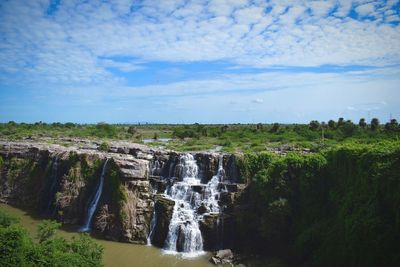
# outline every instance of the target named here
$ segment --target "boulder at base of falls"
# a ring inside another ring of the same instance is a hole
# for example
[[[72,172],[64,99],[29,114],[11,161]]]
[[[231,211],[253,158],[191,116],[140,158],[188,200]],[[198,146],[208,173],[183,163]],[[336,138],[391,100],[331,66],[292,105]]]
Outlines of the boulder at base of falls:
[[[234,266],[233,263],[234,259],[234,255],[230,249],[223,249],[225,250],[220,250],[214,253],[214,255],[210,258],[210,262],[216,265],[230,266]]]
[[[174,200],[164,197],[160,195],[156,195],[155,204],[155,210],[156,216],[155,225],[152,233],[151,240],[152,245],[159,247],[163,247],[168,234],[169,229],[169,225],[171,220],[175,202]]]

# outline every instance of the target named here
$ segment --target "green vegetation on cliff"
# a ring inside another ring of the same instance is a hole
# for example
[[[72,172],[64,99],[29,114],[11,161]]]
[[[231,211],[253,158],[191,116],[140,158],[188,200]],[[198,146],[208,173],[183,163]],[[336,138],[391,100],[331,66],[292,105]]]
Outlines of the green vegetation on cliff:
[[[335,146],[315,154],[305,154],[291,153],[284,157],[268,153],[248,154],[241,159],[243,174],[251,179],[248,192],[243,197],[242,202],[247,206],[240,214],[238,221],[239,245],[242,250],[256,250],[260,253],[274,257],[284,257],[297,266],[396,266],[400,261],[400,227],[400,142],[381,142],[373,144],[350,144]]]
[[[35,169],[35,164],[34,160],[30,159],[24,159],[12,157],[9,161],[8,163],[8,167],[7,180],[11,187],[17,179],[19,182],[23,180],[28,181],[31,177],[33,175],[34,167]]]
[[[0,185],[3,189],[3,196],[6,196],[12,192],[18,195],[18,198],[25,207],[35,207],[39,202],[41,197],[37,193],[42,191],[42,187],[50,169],[48,166],[47,162],[42,161],[38,161],[33,158],[26,158],[11,156],[7,158],[3,156],[4,158],[0,157]]]
[[[124,207],[128,199],[126,187],[123,185],[121,175],[119,170],[113,161],[112,161],[109,166],[107,174],[108,180],[107,178],[106,182],[110,191],[111,199],[111,203],[115,204],[116,205],[116,209],[121,220],[121,223],[124,224],[128,218],[125,210]]]
[[[68,180],[76,182],[77,181],[82,181],[86,183],[93,182],[93,179],[97,179],[98,175],[97,174],[101,171],[100,167],[103,161],[96,156],[92,156],[85,154],[78,154],[73,152],[69,154],[68,162],[69,160],[68,166],[72,166],[67,175]]]
[[[21,266],[93,266],[103,266],[102,261],[103,248],[97,244],[86,234],[81,234],[78,238],[74,238],[70,241],[55,235],[55,231],[60,225],[51,221],[46,221],[38,226],[38,242],[32,239],[29,235],[27,231],[18,224],[16,219],[1,211],[0,212],[0,266],[8,267]]]

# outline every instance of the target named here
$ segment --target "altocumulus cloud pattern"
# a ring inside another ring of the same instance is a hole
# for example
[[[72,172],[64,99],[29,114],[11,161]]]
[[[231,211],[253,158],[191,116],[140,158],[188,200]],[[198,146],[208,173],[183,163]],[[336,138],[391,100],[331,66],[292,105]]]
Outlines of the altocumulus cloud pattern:
[[[37,0],[26,1],[11,0],[0,2],[0,120],[20,120],[29,113],[29,120],[67,121],[79,115],[82,121],[93,122],[104,120],[116,122],[132,122],[136,121],[171,122],[282,121],[307,121],[318,116],[322,119],[335,116],[359,117],[371,112],[384,120],[389,113],[399,116],[400,93],[396,84],[400,84],[400,32],[399,1],[352,1],[348,0],[322,1],[249,1],[242,0],[194,1],[86,1]],[[62,112],[45,112],[62,108]]]

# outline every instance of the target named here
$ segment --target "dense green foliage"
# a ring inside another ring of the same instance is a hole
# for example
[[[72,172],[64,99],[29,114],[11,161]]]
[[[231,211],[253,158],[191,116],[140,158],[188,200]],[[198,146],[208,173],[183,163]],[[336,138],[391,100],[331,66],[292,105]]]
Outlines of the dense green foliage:
[[[54,235],[55,229],[59,227],[58,223],[48,221],[38,226],[39,243],[35,242],[29,235],[26,230],[16,223],[13,218],[1,211],[0,212],[0,266],[8,267],[21,266],[98,266],[102,266],[102,255],[103,251],[102,247],[97,244],[86,234],[81,234],[78,238],[74,238],[70,241]]]
[[[47,240],[55,234],[57,229],[59,229],[60,226],[61,228],[61,223],[58,223],[54,221],[48,220],[43,220],[41,224],[38,225],[37,232],[37,238],[39,242],[40,243],[41,243]]]
[[[241,162],[244,174],[251,179],[248,192],[242,197],[247,206],[238,221],[241,249],[256,250],[269,256],[286,258],[296,266],[396,266],[400,261],[400,193],[400,142],[382,142],[374,144],[348,144],[333,147],[315,154],[304,155],[295,153],[290,154],[285,157],[264,153],[245,155]]]
[[[106,190],[110,190],[111,201],[110,202],[116,204],[116,209],[120,218],[122,223],[125,223],[127,219],[127,215],[124,206],[128,200],[127,191],[122,182],[122,178],[119,170],[114,161],[111,161],[107,170],[107,175],[108,179],[106,181]]]
[[[113,125],[103,123],[86,125],[69,123],[64,124],[58,123],[49,124],[43,123],[28,124],[11,122],[0,124],[0,138],[15,139],[30,138],[53,137],[57,138],[57,142],[64,142],[59,137],[75,137],[95,139],[100,139],[102,143],[100,150],[107,150],[108,146],[104,140],[127,140],[141,143],[144,139],[152,145],[162,145],[172,149],[184,151],[204,150],[219,146],[226,152],[248,151],[264,151],[268,148],[276,148],[284,144],[289,144],[294,148],[309,148],[317,151],[321,145],[332,145],[345,141],[374,142],[378,140],[398,140],[400,133],[400,127],[395,119],[381,126],[378,119],[372,119],[369,123],[363,118],[357,124],[339,117],[338,121],[331,120],[327,123],[312,121],[308,124],[255,124],[203,125],[198,123],[183,125],[146,124],[138,125],[117,124]],[[161,138],[174,138],[166,144],[162,142]]]

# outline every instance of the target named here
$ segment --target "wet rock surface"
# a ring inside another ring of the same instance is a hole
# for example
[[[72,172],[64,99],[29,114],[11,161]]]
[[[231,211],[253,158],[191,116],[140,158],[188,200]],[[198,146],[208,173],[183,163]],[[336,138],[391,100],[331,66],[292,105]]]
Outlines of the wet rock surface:
[[[157,215],[154,228],[150,238],[152,244],[161,248],[163,247],[168,234],[169,226],[171,220],[174,207],[175,203],[174,201],[161,195],[156,195],[155,200],[155,212]]]

